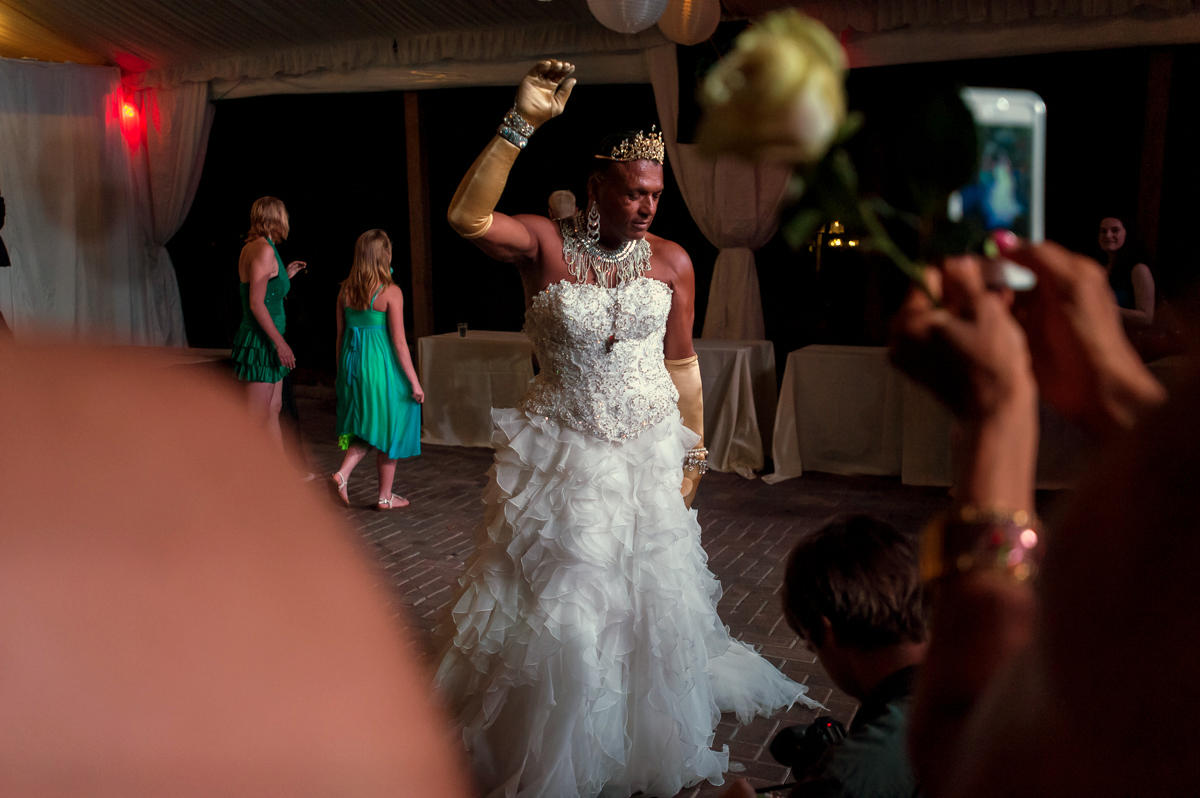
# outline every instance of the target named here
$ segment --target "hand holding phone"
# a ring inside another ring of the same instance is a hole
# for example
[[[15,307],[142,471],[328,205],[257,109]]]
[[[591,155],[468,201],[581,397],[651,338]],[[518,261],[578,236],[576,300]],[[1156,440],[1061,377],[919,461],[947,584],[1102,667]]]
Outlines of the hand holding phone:
[[[973,180],[951,196],[948,212],[952,221],[964,221],[976,225],[984,232],[1000,229],[1009,230],[1026,240],[1037,242],[1044,238],[1044,203],[1046,107],[1040,96],[1030,91],[971,87],[963,90],[961,96],[974,117],[979,152],[977,172]],[[1036,276],[1024,267],[999,257],[997,252],[984,252],[994,260],[988,281],[1018,291],[1029,290],[1036,285]]]

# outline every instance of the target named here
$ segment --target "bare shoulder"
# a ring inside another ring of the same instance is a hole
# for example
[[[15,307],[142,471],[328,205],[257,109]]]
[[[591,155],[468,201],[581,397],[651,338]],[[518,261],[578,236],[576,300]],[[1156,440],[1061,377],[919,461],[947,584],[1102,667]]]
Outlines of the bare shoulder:
[[[562,238],[558,223],[544,216],[533,214],[518,214],[513,217],[533,233],[541,242]]]
[[[278,270],[278,265],[269,242],[264,238],[259,237],[249,241],[244,245],[239,258],[239,275],[245,283],[256,278],[274,277]]]
[[[693,266],[690,258],[685,249],[676,243],[667,239],[652,235],[648,235],[646,239],[650,242],[654,258],[658,266],[664,267],[664,272],[668,273],[673,281],[679,279],[693,279]]]
[[[266,253],[272,251],[269,242],[264,237],[257,237],[246,242],[243,248],[243,252],[255,259],[261,257]]]
[[[383,295],[390,307],[392,303],[403,303],[403,293],[401,288],[397,284],[392,283],[384,290]]]
[[[556,254],[561,253],[563,238],[559,223],[544,216],[533,214],[523,214],[513,217],[526,228],[536,241],[536,248],[532,250],[530,258],[515,262],[526,279],[531,279],[535,282],[543,282],[547,271],[553,272],[559,260]]]

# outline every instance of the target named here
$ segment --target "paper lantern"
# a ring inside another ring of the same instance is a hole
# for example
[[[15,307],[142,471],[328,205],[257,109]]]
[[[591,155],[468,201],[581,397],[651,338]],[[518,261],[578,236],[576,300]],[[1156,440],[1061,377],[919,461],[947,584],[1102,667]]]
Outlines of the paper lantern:
[[[637,33],[650,27],[661,18],[669,0],[588,0],[588,6],[593,15],[601,24],[610,29],[625,34]]]
[[[667,7],[658,22],[659,28],[667,39],[681,45],[693,45],[705,41],[713,35],[720,21],[721,9],[720,0],[668,0]]]

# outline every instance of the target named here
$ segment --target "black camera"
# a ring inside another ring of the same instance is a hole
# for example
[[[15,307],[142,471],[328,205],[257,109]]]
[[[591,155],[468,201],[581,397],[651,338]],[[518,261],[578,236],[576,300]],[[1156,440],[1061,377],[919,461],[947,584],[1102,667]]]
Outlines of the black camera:
[[[791,768],[795,777],[802,778],[804,773],[815,764],[830,746],[838,743],[846,737],[846,729],[840,722],[829,716],[820,716],[810,725],[786,727],[776,734],[769,745],[769,752],[777,762]]]

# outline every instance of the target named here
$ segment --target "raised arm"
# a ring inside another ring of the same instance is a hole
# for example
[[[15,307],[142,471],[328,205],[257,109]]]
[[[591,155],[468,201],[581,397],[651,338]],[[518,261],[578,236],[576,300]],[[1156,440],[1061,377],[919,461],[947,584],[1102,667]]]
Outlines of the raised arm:
[[[945,795],[963,755],[964,731],[979,702],[1000,673],[1031,642],[1034,599],[1027,572],[997,564],[996,556],[1032,517],[1037,438],[1037,389],[1025,336],[1000,295],[986,290],[979,262],[970,258],[948,261],[942,271],[928,270],[929,292],[943,301],[936,307],[925,293],[913,289],[894,322],[893,360],[913,377],[930,387],[957,415],[964,431],[963,452],[956,469],[956,508],[926,529],[922,546],[923,577],[936,580],[934,595],[934,632],[922,671],[911,723],[913,759],[928,794]]]
[[[1128,429],[1143,416],[1166,400],[1165,391],[1142,362],[1124,332],[1104,272],[1093,260],[1066,250],[1051,242],[1027,245],[1008,233],[995,237],[1004,256],[1033,270],[1038,278],[1037,288],[1018,299],[1017,312],[1027,333],[1040,394],[1066,417],[1080,423],[1100,439]]]
[[[448,209],[447,218],[452,228],[463,237],[472,241],[491,257],[505,262],[522,263],[534,260],[538,253],[538,237],[523,217],[514,217],[494,212],[510,172],[517,157],[537,128],[562,112],[575,84],[573,64],[561,61],[544,60],[534,66],[519,84],[514,106],[505,117],[499,129],[462,179]]]
[[[295,367],[295,359],[292,350],[276,327],[272,318],[265,305],[265,296],[268,282],[277,274],[278,266],[273,249],[262,240],[249,266],[249,303],[252,315],[275,346],[277,354],[282,365],[290,369]]]

